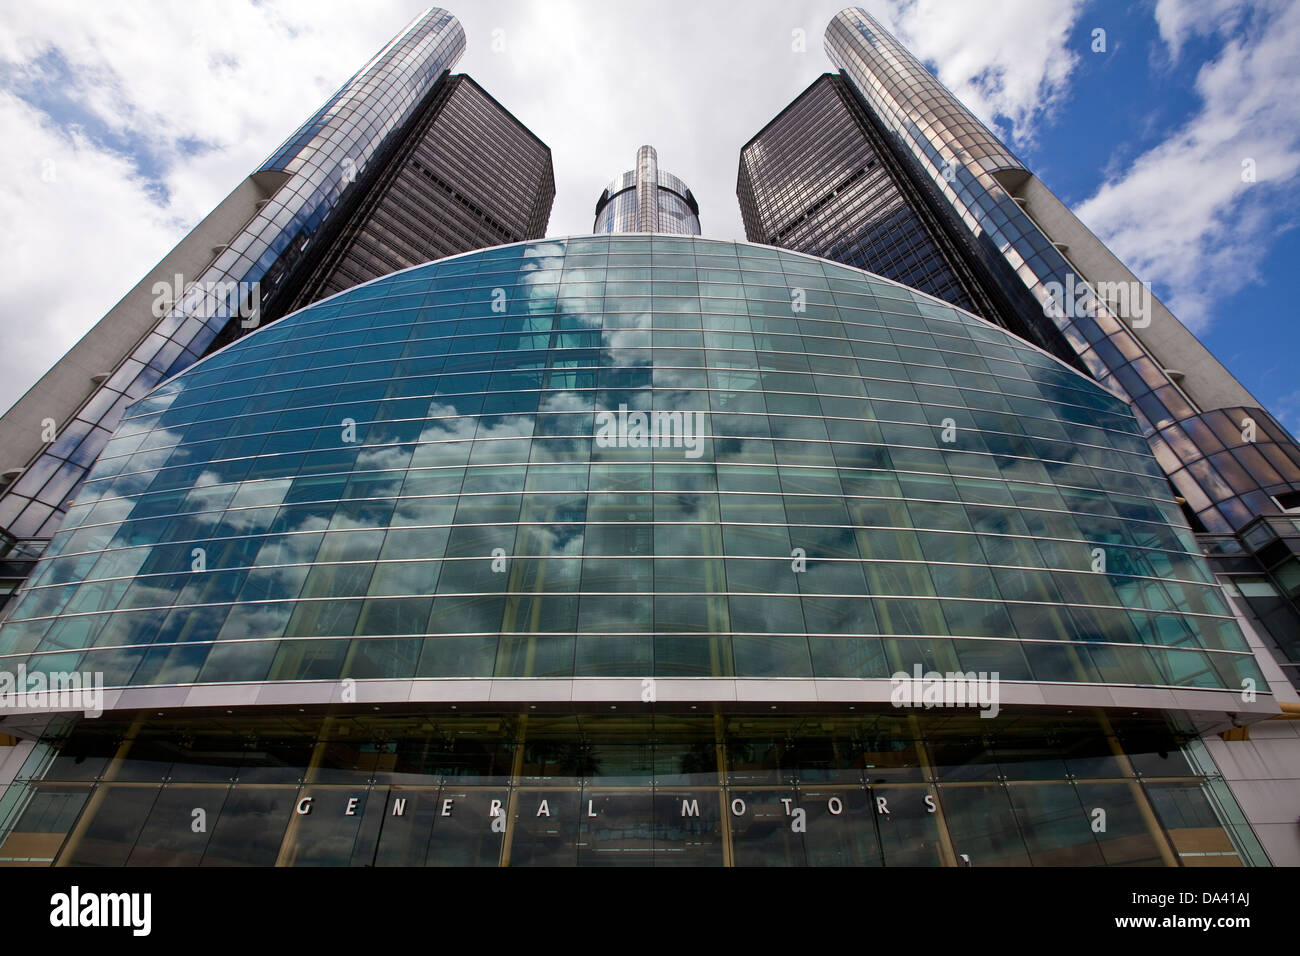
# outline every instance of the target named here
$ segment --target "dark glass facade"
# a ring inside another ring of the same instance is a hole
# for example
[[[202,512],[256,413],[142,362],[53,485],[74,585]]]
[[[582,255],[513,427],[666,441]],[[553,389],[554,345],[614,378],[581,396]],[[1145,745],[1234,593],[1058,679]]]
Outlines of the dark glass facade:
[[[432,96],[394,156],[384,164],[378,182],[367,191],[361,205],[339,228],[284,311],[291,311],[366,281],[419,264],[466,251],[544,236],[556,190],[550,149],[467,75],[448,76]]]
[[[1296,686],[1300,686],[1300,575],[1300,518],[1285,516],[1264,516],[1247,526],[1240,535],[1202,535],[1197,537],[1213,570],[1246,618],[1259,634],[1270,636],[1274,658]]]
[[[988,309],[979,310],[958,276],[958,264],[941,249],[942,235],[921,218],[924,211],[908,201],[903,180],[889,157],[873,145],[861,109],[839,75],[823,75],[742,148],[737,190],[748,240],[790,249],[861,268],[920,290],[996,322]]]
[[[208,866],[1241,866],[1268,862],[1197,739],[1163,718],[1025,713],[987,725],[976,717],[873,714],[629,708],[624,713],[539,710],[462,714],[441,710],[180,716],[132,715],[51,728],[0,802],[0,865]]]

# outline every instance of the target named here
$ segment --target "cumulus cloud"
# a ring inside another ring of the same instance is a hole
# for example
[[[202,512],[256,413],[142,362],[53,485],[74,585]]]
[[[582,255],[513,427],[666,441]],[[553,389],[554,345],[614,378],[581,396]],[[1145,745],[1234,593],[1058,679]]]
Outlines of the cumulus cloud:
[[[1154,13],[1159,31],[1172,57],[1176,59],[1180,56],[1184,43],[1193,36],[1209,36],[1217,33],[1232,34],[1247,17],[1252,5],[1235,0],[1157,0]]]
[[[1248,4],[1214,0],[1213,11],[1179,0],[1161,0],[1155,11],[1161,35],[1175,57],[1190,36],[1218,33],[1226,37],[1219,55],[1199,69],[1195,87],[1203,105],[1182,127],[1138,158],[1077,209],[1078,215],[1140,276],[1167,288],[1169,308],[1194,331],[1204,332],[1213,320],[1216,302],[1261,279],[1260,266],[1277,234],[1295,225],[1294,178],[1300,169],[1300,97],[1277,93],[1300,86],[1300,5],[1288,3]]]
[[[1034,141],[1034,127],[1051,120],[1068,90],[1069,78],[1078,63],[1078,55],[1069,45],[1071,32],[1084,0],[1002,0],[996,3],[953,3],[946,0],[907,0],[890,16],[879,16],[912,53],[935,68],[939,79],[982,121],[1023,147]]]

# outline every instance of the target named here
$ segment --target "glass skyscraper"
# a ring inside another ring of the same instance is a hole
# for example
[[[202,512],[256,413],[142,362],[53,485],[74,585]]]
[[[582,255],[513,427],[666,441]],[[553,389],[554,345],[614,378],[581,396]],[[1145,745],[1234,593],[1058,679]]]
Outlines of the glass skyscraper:
[[[459,73],[440,83],[392,156],[386,160],[355,212],[337,225],[290,301],[278,305],[273,318],[370,279],[452,254],[544,236],[555,194],[551,150],[470,77]]]
[[[555,190],[549,149],[467,77],[448,74],[465,49],[465,32],[450,12],[432,7],[405,27],[150,272],[0,419],[0,465],[5,483],[0,495],[0,584],[9,592],[18,585],[63,517],[68,502],[130,403],[199,357],[315,298],[404,267],[457,252],[544,235]]]
[[[1082,369],[1067,340],[1037,316],[1022,317],[1015,306],[1025,304],[1005,295],[996,283],[983,282],[966,249],[943,226],[942,210],[934,207],[872,119],[848,82],[837,74],[826,74],[816,80],[742,148],[737,188],[746,234],[749,240],[796,250],[862,268],[926,292],[1003,326]]]
[[[606,234],[639,232],[684,235],[700,235],[699,208],[694,195],[682,180],[658,166],[657,152],[653,147],[646,145],[639,148],[635,168],[626,172],[607,186],[597,202],[593,232]]]
[[[1300,449],[1291,437],[1168,311],[1128,284],[1137,281],[1054,196],[907,51],[862,10],[849,8],[833,18],[826,35],[827,53],[864,100],[881,125],[984,248],[994,247],[1038,304],[1040,320],[1050,319],[1067,338],[1091,374],[1130,402],[1159,460],[1198,523],[1208,532],[1239,531],[1260,514],[1280,514],[1300,492]],[[1063,291],[1086,285],[1094,290],[1094,300],[1077,312],[1063,298]]]
[[[858,265],[920,287],[1015,331],[1084,371],[1128,401],[1178,499],[1220,573],[1242,575],[1241,612],[1255,623],[1293,683],[1300,684],[1300,562],[1295,508],[1300,505],[1300,446],[1277,421],[1053,194],[909,52],[865,11],[850,7],[834,17],[826,32],[826,53],[841,72],[817,81],[742,149],[738,189],[748,237]]]

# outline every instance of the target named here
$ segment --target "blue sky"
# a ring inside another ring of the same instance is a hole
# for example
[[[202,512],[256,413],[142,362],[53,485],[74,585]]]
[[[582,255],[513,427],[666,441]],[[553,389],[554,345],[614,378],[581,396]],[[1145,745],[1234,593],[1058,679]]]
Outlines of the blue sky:
[[[893,29],[1166,303],[1293,432],[1300,432],[1300,336],[1289,286],[1300,244],[1295,227],[1300,206],[1300,3],[1281,0],[866,0],[863,5]],[[39,5],[0,0],[7,28],[0,36],[0,132],[9,148],[1,152],[0,233],[0,316],[7,342],[0,359],[0,407],[15,400],[207,212],[424,5],[414,0],[191,0],[184,4],[145,0],[47,0]],[[822,49],[822,31],[843,0],[443,0],[465,25],[469,49],[459,65],[552,147],[558,181],[551,234],[588,232],[596,196],[607,181],[631,165],[637,145],[654,143],[663,167],[685,178],[699,198],[705,235],[744,238],[734,191],[739,147],[830,65]],[[1240,181],[1244,158],[1256,160],[1257,182]],[[1106,52],[1093,52],[1093,30],[1106,30]]]
[[[1133,163],[1202,118],[1206,103],[1196,84],[1206,65],[1221,60],[1230,47],[1249,45],[1278,24],[1266,6],[1241,5],[1241,19],[1223,18],[1224,30],[1188,35],[1175,56],[1161,35],[1153,5],[1094,2],[1084,7],[1072,30],[1071,46],[1083,52],[1064,95],[1027,143],[1010,136],[1024,162],[1096,231],[1101,231],[1087,204],[1107,183],[1122,179]],[[1197,287],[1196,305],[1189,305],[1187,285],[1156,268],[1138,271],[1197,333],[1205,345],[1293,432],[1300,431],[1300,381],[1295,373],[1300,354],[1300,325],[1291,286],[1300,254],[1295,175],[1283,176],[1256,157],[1257,182],[1240,185],[1238,197],[1216,212],[1223,217],[1241,215],[1262,225],[1253,242],[1207,241],[1207,267],[1226,246],[1241,259],[1236,265],[1250,281],[1208,281]],[[1092,53],[1092,30],[1102,23],[1107,32],[1107,52]],[[1279,99],[1294,96],[1295,89],[1279,75],[1272,94]],[[1231,152],[1215,176],[1241,176]],[[1251,129],[1242,129],[1237,154],[1248,159]],[[1300,38],[1290,35],[1290,48],[1300,58]],[[1197,188],[1196,180],[1182,184]]]

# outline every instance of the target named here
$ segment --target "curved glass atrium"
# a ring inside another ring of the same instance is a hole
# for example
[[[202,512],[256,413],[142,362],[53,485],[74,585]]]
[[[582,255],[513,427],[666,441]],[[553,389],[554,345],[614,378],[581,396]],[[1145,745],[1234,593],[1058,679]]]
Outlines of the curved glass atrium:
[[[360,679],[640,677],[883,678],[921,663],[926,669],[997,672],[1007,681],[1235,689],[1260,675],[1129,412],[1119,399],[1004,331],[924,295],[836,264],[746,243],[644,236],[537,241],[471,253],[391,275],[321,302],[240,341],[167,382],[129,410],[0,636],[6,666],[102,672],[111,686]]]
[[[1270,698],[1249,650],[1125,402],[1011,334],[919,292],[835,263],[746,243],[641,234],[536,241],[474,252],[399,272],[324,300],[245,337],[166,382],[130,408],[0,633],[0,669],[101,674],[108,689],[102,720],[55,719],[31,732],[41,740],[0,803],[0,864],[662,864],[1041,865],[1268,863],[1196,735],[1242,709],[1243,680]],[[891,708],[895,673],[990,675],[1005,709],[999,712]],[[195,806],[211,814],[209,831],[189,828]],[[1108,831],[1092,827],[1098,806],[1111,815]]]

